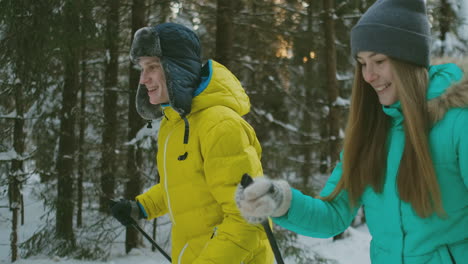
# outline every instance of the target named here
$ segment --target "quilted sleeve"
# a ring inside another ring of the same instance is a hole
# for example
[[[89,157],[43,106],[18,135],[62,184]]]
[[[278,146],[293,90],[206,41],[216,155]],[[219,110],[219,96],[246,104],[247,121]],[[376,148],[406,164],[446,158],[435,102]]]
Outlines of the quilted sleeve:
[[[206,180],[213,196],[222,207],[224,219],[217,227],[216,233],[194,263],[198,264],[205,263],[240,263],[254,251],[261,243],[264,233],[260,225],[253,225],[246,222],[240,214],[234,199],[236,187],[244,173],[248,173],[253,176],[258,176],[262,174],[260,159],[260,147],[253,130],[245,121],[240,119],[227,119],[216,125],[203,137],[202,150],[205,161],[205,170]]]
[[[164,201],[164,194],[162,188],[160,184],[157,184],[152,187],[146,192],[142,194],[137,196],[136,199],[143,207],[148,216],[148,220],[161,216],[167,213],[168,211],[166,204]]]

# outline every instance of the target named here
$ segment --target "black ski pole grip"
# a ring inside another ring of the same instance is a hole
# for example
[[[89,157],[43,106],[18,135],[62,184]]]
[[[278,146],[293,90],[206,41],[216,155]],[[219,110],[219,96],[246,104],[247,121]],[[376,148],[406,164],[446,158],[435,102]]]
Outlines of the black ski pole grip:
[[[247,187],[253,183],[253,179],[252,178],[249,174],[245,173],[242,177],[241,181],[241,185],[244,189],[245,188]]]

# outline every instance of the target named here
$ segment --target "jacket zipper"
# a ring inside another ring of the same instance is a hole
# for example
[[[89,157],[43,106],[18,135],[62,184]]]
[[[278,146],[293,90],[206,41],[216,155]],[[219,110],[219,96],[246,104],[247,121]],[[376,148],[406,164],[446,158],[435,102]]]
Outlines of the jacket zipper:
[[[188,246],[188,242],[187,242],[182,249],[178,257],[178,264],[181,264],[182,258],[183,255],[185,251]]]
[[[216,234],[217,230],[217,229],[216,225],[213,230],[213,232],[210,238],[211,239],[213,239]]]
[[[164,156],[163,165],[164,171],[165,185],[164,185],[166,192],[168,210],[172,221],[173,225],[176,225],[175,219],[173,215],[171,206],[170,197],[168,189],[168,182],[166,161],[167,159],[167,148],[170,137],[174,131],[175,129],[174,127],[168,135],[165,142],[164,149]]]
[[[455,258],[454,258],[450,249],[448,245],[446,246],[447,248],[447,250],[449,254],[451,261],[453,264],[456,264]]]

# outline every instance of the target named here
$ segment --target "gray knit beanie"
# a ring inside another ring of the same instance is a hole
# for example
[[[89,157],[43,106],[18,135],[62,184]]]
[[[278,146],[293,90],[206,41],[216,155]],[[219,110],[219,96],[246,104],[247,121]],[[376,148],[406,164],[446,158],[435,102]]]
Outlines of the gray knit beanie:
[[[384,54],[390,57],[425,67],[429,67],[431,37],[429,24],[424,0],[377,0],[364,14],[353,28],[351,32],[351,45],[352,55],[354,59],[359,51],[370,51]]]

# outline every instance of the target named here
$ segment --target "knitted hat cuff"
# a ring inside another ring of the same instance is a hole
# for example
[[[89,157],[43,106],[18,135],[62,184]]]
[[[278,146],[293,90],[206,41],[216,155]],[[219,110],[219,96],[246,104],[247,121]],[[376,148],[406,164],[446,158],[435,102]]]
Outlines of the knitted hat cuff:
[[[359,24],[352,29],[351,38],[352,56],[355,58],[360,51],[368,51],[385,54],[390,57],[425,67],[429,66],[430,39],[428,36],[411,31],[376,23],[368,24]]]

